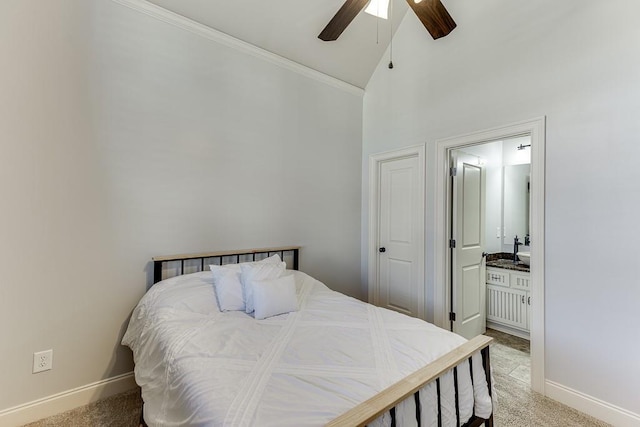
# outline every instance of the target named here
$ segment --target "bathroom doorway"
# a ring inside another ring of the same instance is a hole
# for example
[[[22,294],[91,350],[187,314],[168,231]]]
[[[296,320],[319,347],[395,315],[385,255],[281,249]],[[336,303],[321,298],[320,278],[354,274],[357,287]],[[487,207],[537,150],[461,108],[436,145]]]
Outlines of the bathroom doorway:
[[[508,333],[523,332],[528,328],[531,347],[531,388],[542,393],[544,389],[544,131],[544,117],[503,127],[438,141],[436,145],[436,222],[435,226],[436,260],[435,273],[434,320],[439,326],[456,330],[461,304],[465,303],[463,283],[456,283],[454,277],[457,267],[453,246],[459,245],[452,233],[456,219],[452,218],[454,186],[451,158],[454,154],[462,152],[476,159],[476,163],[486,169],[494,168],[486,178],[486,195],[483,202],[487,205],[486,213],[481,223],[484,228],[484,245],[483,256],[490,253],[492,261],[500,260],[505,263],[513,262],[513,252],[529,253],[530,267],[530,276],[525,278],[524,271],[513,270],[503,269],[501,277],[493,277],[495,283],[484,281],[484,269],[467,270],[467,277],[483,276],[478,282],[488,287],[480,290],[467,286],[479,297],[491,298],[490,288],[511,291],[512,305],[519,307],[519,323],[513,323]],[[510,177],[513,173],[519,177],[515,179],[519,188],[524,180],[528,180],[528,197],[518,196],[518,211],[522,216],[511,218],[511,202],[503,203],[506,189],[508,200],[514,200],[509,188],[505,188],[505,177]],[[486,154],[492,152],[501,152],[502,162],[498,163]],[[496,326],[494,313],[484,312]],[[523,159],[530,159],[528,175],[524,172],[526,163]],[[530,251],[523,247],[525,238],[529,244]],[[510,290],[510,280],[514,280],[515,288]],[[508,166],[514,166],[513,171],[504,169]],[[529,206],[520,207],[529,199]],[[462,317],[473,313],[469,310]],[[485,306],[490,307],[488,299]]]
[[[530,286],[530,187],[531,135],[523,135],[450,150],[450,164],[456,172],[450,173],[452,194],[451,203],[450,240],[455,243],[451,249],[451,261],[452,269],[450,281],[451,309],[450,326],[453,331],[468,338],[483,333],[489,328],[529,340]]]

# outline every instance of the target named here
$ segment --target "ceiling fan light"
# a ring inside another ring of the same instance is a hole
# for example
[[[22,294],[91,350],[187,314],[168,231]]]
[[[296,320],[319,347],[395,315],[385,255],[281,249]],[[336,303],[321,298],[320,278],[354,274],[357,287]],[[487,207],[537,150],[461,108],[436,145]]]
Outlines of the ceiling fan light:
[[[365,10],[365,12],[383,19],[388,19],[389,0],[371,0],[369,4]]]

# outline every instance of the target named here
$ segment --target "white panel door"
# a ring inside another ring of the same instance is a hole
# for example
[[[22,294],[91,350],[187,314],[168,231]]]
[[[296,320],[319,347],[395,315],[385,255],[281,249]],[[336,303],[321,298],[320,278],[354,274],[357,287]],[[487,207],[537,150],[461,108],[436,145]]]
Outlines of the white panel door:
[[[417,246],[418,238],[416,234],[419,228],[416,223],[419,217],[419,207],[418,162],[417,156],[383,162],[380,166],[379,225],[379,244],[378,261],[379,305],[415,317],[419,317],[419,287],[424,285],[420,281],[416,256],[419,252]]]
[[[467,155],[461,152],[452,152],[453,162],[456,166],[456,172],[453,178],[453,206],[452,235],[455,242],[455,247],[452,251],[453,274],[452,285],[455,319],[453,323],[453,331],[469,339],[486,331],[486,268],[483,255],[485,244],[485,170],[479,163],[477,157]]]

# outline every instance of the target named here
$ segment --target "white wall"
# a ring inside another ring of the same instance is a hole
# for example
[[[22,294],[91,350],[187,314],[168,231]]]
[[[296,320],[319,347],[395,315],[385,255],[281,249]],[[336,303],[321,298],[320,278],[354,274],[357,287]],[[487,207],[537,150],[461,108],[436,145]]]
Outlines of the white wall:
[[[131,371],[131,353],[119,344],[130,313],[150,281],[150,259],[153,255],[293,244],[302,245],[301,268],[338,290],[360,297],[359,274],[362,98],[178,28],[108,0],[2,0],[0,8],[0,193],[3,203],[0,212],[0,269],[3,274],[0,296],[1,353],[0,410]],[[31,374],[32,352],[53,348],[54,370],[36,375]]]
[[[635,269],[640,231],[637,214],[640,210],[640,169],[634,163],[640,156],[640,119],[640,56],[637,51],[640,44],[640,2],[629,0],[598,2],[541,0],[536,2],[487,0],[482,2],[451,1],[446,4],[459,26],[446,38],[433,42],[414,15],[407,14],[394,39],[394,69],[390,71],[382,60],[367,87],[364,104],[363,161],[372,153],[427,142],[427,187],[427,278],[428,312],[433,312],[435,159],[435,140],[543,116],[547,116],[545,270],[546,379],[639,415],[638,385],[640,381],[640,309],[640,283]],[[363,191],[363,288],[367,281],[367,193]],[[368,188],[367,171],[363,171],[363,188]]]
[[[510,165],[531,164],[531,136],[525,136],[523,137],[510,138],[503,141],[503,162],[504,166]],[[521,146],[525,146],[524,149],[517,149]]]
[[[531,164],[531,148],[529,147],[519,150],[518,147],[532,144],[531,136],[526,136],[522,137],[510,138],[503,141],[503,152],[502,156],[503,160],[503,166],[509,166],[527,164]],[[503,228],[502,232],[508,236],[503,238],[502,251],[512,253],[514,249],[513,236],[509,237],[509,231]],[[520,236],[519,240],[522,244],[519,248],[520,251],[529,251],[530,247],[524,245],[524,236]],[[504,209],[501,215],[505,216]],[[504,187],[503,189],[503,198],[504,196]]]

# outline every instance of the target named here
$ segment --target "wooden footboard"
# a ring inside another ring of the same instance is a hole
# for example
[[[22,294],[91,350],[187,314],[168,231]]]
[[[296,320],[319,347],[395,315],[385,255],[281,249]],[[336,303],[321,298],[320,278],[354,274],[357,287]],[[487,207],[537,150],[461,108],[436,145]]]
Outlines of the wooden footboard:
[[[432,381],[436,381],[443,374],[466,360],[470,359],[472,355],[480,351],[483,358],[483,363],[490,394],[491,392],[491,384],[489,352],[489,344],[494,340],[492,338],[483,335],[476,337],[446,354],[423,368],[396,383],[370,399],[360,404],[327,424],[327,427],[343,427],[364,426],[389,411],[393,414],[395,406],[404,400],[411,397],[420,389]],[[493,416],[485,420],[474,416],[465,426],[493,425]]]

